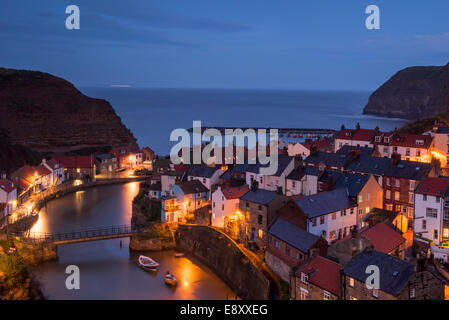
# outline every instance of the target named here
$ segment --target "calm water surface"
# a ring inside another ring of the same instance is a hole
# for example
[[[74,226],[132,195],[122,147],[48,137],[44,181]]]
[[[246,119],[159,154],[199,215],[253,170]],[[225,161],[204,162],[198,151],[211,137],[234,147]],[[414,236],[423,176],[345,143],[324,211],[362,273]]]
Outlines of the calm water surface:
[[[58,246],[59,261],[55,261],[44,263],[32,270],[40,278],[43,285],[44,292],[49,299],[225,299],[229,297],[233,297],[234,293],[216,276],[206,267],[197,261],[186,258],[174,258],[174,251],[144,253],[152,257],[162,265],[157,274],[146,272],[140,269],[137,264],[139,253],[130,252],[128,248],[129,238],[122,238],[122,248],[120,248],[120,239],[107,240]],[[30,231],[53,233],[93,227],[100,227],[124,224],[129,224],[131,217],[131,203],[138,190],[139,182],[134,182],[123,185],[105,186],[86,190],[49,202],[46,207],[41,211],[39,220]],[[65,268],[69,265],[77,265],[80,269],[81,281],[80,290],[66,290],[65,285],[66,275]],[[178,288],[174,289],[166,286],[162,279],[167,270],[176,275],[179,280]]]

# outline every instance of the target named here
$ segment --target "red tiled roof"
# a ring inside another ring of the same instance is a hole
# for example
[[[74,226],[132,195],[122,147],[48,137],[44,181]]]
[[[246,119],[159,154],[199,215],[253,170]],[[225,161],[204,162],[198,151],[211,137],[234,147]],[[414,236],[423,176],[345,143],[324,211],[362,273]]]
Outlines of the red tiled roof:
[[[239,198],[245,194],[249,191],[249,189],[248,185],[243,185],[245,186],[227,188],[223,189],[223,193],[227,200],[228,199],[229,200]]]
[[[323,139],[322,140],[318,140],[310,142],[305,142],[301,143],[304,147],[310,150],[312,146],[315,146],[318,151],[325,151],[332,148],[332,144],[327,140]]]
[[[429,135],[407,134],[395,134],[392,139],[389,145],[394,146],[407,147],[424,148],[428,149],[430,146],[432,139],[433,138]],[[422,144],[417,144],[417,140],[422,140]]]
[[[435,196],[444,196],[444,195],[446,191],[449,187],[449,179],[445,178],[428,177],[421,183],[419,185],[416,191],[417,194],[423,194]]]
[[[11,180],[5,179],[1,179],[0,182],[0,188],[8,193],[12,192],[15,188],[14,184]]]
[[[375,225],[360,232],[360,235],[366,237],[370,240],[372,245],[374,246],[374,250],[389,254],[391,252],[404,242],[407,240],[398,232],[383,222],[382,222]]]
[[[66,168],[92,168],[95,163],[95,160],[93,156],[56,156],[52,158],[62,165]]]
[[[36,166],[36,171],[39,176],[45,176],[51,174],[51,171],[46,167],[42,164],[37,167]]]
[[[330,292],[335,295],[340,295],[340,271],[343,267],[342,265],[321,256],[317,256],[305,264],[301,271],[309,275],[309,282],[325,290]]]
[[[354,129],[356,130],[350,129],[342,129],[339,134],[337,138],[337,139],[348,140],[367,141],[371,141],[375,135],[375,131],[370,129]]]
[[[19,180],[17,182],[18,187],[22,189],[22,190],[26,190],[33,185],[31,184],[33,183],[31,183],[26,180],[22,178],[19,178]]]

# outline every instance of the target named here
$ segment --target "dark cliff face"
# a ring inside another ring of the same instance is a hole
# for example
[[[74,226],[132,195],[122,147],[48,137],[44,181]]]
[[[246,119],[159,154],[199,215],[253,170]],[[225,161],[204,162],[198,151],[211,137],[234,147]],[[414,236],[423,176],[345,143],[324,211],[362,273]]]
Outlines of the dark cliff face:
[[[398,72],[371,95],[368,103],[364,109],[363,113],[368,114],[409,119],[417,119],[430,117],[440,113],[449,111],[449,64],[445,66],[413,67],[404,69]]]
[[[126,128],[111,106],[106,100],[90,98],[84,95],[71,84],[65,80],[46,73],[31,71],[8,69],[0,68],[0,127],[9,131],[11,143],[28,147],[34,150],[45,152],[65,152],[78,149],[94,147],[131,145],[137,146],[136,140],[130,130]]]

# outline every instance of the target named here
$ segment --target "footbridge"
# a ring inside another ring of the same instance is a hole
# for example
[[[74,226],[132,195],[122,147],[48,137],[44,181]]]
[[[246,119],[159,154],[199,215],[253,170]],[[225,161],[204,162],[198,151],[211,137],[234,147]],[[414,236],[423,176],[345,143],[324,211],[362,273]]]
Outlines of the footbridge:
[[[26,232],[11,234],[13,236],[18,237],[21,241],[34,244],[45,243],[51,243],[56,245],[76,243],[94,241],[111,239],[129,237],[144,230],[136,228],[134,228],[130,225],[120,225],[118,226],[114,226],[94,228],[58,233],[48,233]]]

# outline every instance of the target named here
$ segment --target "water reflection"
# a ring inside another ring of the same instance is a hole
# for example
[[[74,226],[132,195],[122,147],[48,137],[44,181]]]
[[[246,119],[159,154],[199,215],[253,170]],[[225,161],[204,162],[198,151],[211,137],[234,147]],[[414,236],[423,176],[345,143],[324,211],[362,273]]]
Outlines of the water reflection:
[[[203,265],[197,261],[186,258],[175,258],[173,251],[142,253],[150,256],[161,264],[160,270],[154,274],[144,271],[138,267],[137,259],[140,253],[128,251],[129,238],[117,239],[58,246],[59,261],[44,263],[33,270],[40,277],[44,285],[44,292],[51,299],[224,299],[233,296],[232,292],[222,281]],[[32,229],[33,232],[41,232],[52,233],[86,228],[125,224],[130,224],[132,200],[138,191],[138,183],[130,183],[125,185],[106,186],[94,189],[88,189],[83,192],[70,195],[48,203],[41,213],[38,221]],[[75,264],[80,268],[81,278],[81,290],[66,290],[65,285],[65,267],[71,264]],[[167,270],[179,278],[179,282],[177,288],[172,288],[165,285],[163,278]]]

